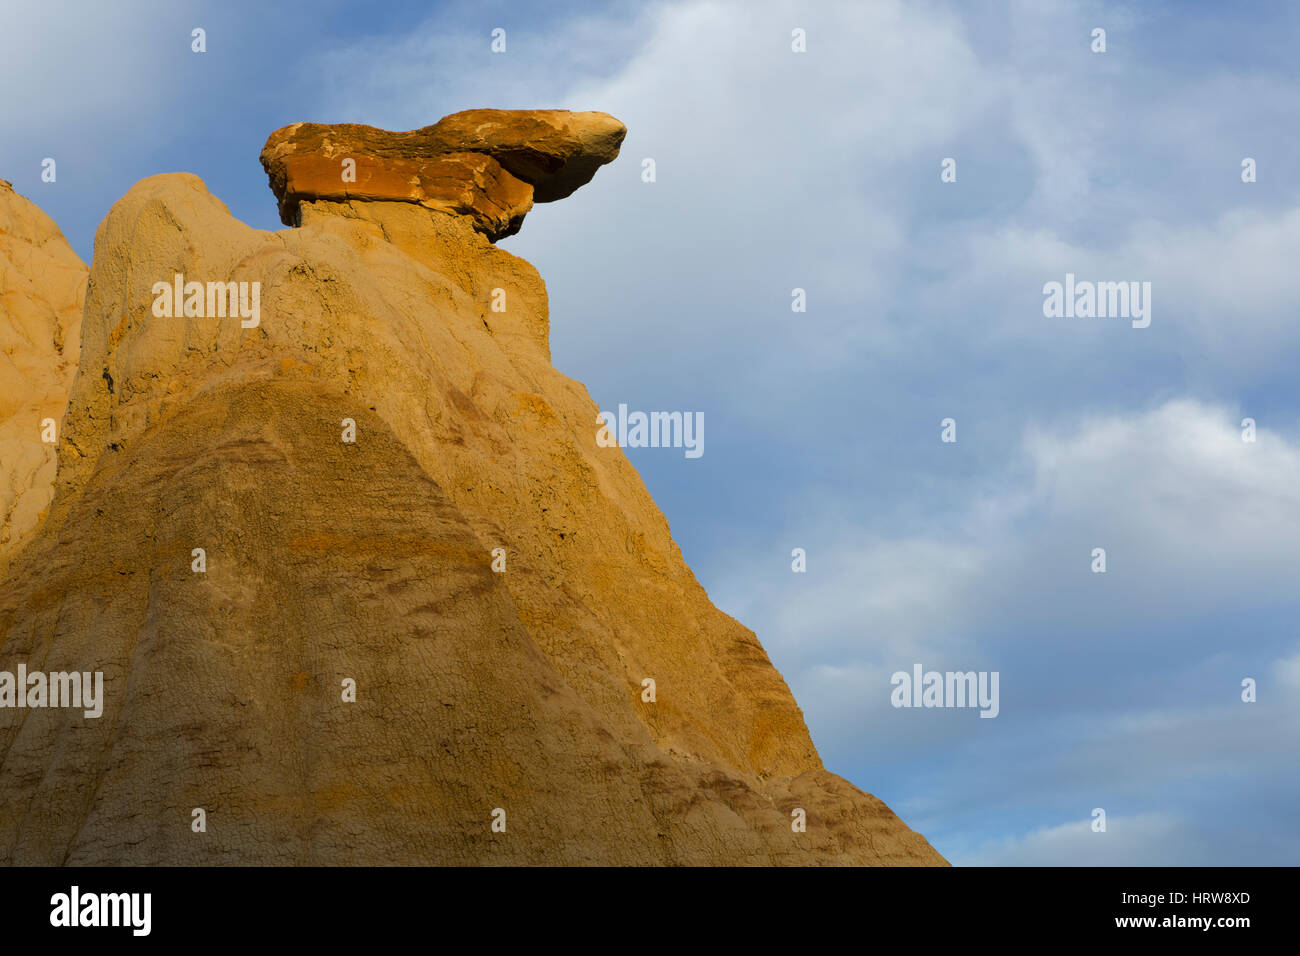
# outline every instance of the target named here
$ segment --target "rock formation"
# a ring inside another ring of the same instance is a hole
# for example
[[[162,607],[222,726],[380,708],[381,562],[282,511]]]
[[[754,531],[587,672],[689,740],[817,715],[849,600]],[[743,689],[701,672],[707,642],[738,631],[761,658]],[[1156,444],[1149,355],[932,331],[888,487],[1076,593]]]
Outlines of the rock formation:
[[[560,200],[591,180],[597,169],[615,158],[626,132],[622,123],[603,112],[533,111],[476,109],[453,114],[434,125],[409,132],[391,132],[362,125],[296,123],[272,133],[261,154],[285,225],[299,225],[298,204],[304,200],[403,201],[470,218],[475,228],[493,241],[516,232],[533,203]]]
[[[546,290],[534,267],[489,242],[504,219],[477,201],[445,201],[459,188],[517,182],[541,202],[571,193],[617,151],[623,127],[602,114],[469,112],[411,134],[297,125],[275,134],[262,155],[283,212],[300,226],[271,234],[244,226],[191,174],[158,175],[136,184],[100,226],[85,304],[80,361],[59,435],[57,493],[48,515],[0,579],[0,669],[104,672],[103,717],[66,709],[0,709],[0,862],[26,864],[943,864],[943,860],[879,801],[823,768],[793,697],[752,633],[712,606],[623,450],[597,445],[597,409],[583,387],[550,365]],[[211,283],[260,284],[257,321],[213,313]],[[338,159],[353,154],[373,191],[343,191],[310,171]],[[158,307],[172,283],[181,283],[186,307]],[[797,810],[806,811],[806,833],[791,827]]]
[[[81,318],[88,271],[51,220],[34,205],[15,193],[10,183],[0,179],[0,569],[36,527],[53,496],[56,463],[57,423],[62,419],[79,354]]]

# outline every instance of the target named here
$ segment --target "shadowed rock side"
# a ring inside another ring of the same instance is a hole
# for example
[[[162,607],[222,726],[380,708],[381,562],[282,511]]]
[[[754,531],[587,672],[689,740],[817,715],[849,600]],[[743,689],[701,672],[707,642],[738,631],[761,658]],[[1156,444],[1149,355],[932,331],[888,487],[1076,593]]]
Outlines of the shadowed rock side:
[[[14,192],[10,183],[0,179],[0,570],[36,528],[53,496],[56,467],[56,443],[43,441],[43,433],[57,440],[57,426],[65,410],[79,350],[81,320],[88,271],[55,224],[33,204]],[[54,430],[41,425],[51,419],[57,425]]]
[[[797,706],[752,633],[713,607],[685,564],[664,519],[621,450],[596,445],[597,409],[583,387],[554,370],[548,357],[546,289],[531,265],[494,246],[466,219],[405,202],[303,201],[300,228],[270,234],[239,224],[195,176],[176,174],[144,179],[113,207],[99,231],[85,312],[82,357],[63,426],[56,498],[47,518],[0,584],[0,667],[105,671],[105,705],[99,721],[69,710],[0,710],[0,860],[9,863],[268,863],[943,864],[941,857],[880,802],[822,768]],[[178,273],[195,280],[261,282],[261,323],[252,329],[231,318],[154,318],[151,286]],[[207,809],[207,833],[190,831],[192,808]],[[507,312],[490,312],[491,289],[506,289]],[[657,681],[657,702],[641,702],[642,678]],[[794,808],[807,810],[807,833],[791,832]],[[195,547],[207,550],[207,573],[190,570]],[[490,570],[492,549],[506,549],[506,573]],[[340,441],[342,419],[356,421],[356,443]],[[507,832],[490,831],[493,809],[506,810]],[[357,681],[356,703],[341,701],[343,679]]]

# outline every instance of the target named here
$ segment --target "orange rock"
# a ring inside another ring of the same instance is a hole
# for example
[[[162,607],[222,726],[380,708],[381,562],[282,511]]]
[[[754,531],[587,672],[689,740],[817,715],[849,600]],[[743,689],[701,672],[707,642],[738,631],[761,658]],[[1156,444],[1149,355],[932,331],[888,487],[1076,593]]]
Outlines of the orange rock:
[[[407,132],[391,132],[363,125],[296,123],[272,133],[260,157],[278,201],[282,222],[299,225],[299,203],[313,200],[402,201],[469,218],[475,229],[494,241],[517,232],[533,201],[548,202],[566,197],[593,177],[598,168],[616,157],[626,131],[622,123],[605,113],[552,110],[471,110],[454,114],[431,126]]]

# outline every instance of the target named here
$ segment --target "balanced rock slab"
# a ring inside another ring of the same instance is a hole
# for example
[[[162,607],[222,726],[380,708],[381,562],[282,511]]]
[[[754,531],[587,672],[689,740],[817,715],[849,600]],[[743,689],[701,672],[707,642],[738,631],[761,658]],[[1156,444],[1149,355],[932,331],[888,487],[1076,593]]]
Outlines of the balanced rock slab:
[[[260,155],[285,225],[299,225],[299,204],[304,201],[399,201],[419,204],[438,211],[468,218],[476,230],[494,241],[517,232],[532,203],[563,199],[591,180],[598,168],[616,158],[626,130],[622,123],[605,113],[555,110],[502,110],[480,109],[453,114],[431,126],[405,132],[392,132],[364,125],[297,123],[273,132]]]

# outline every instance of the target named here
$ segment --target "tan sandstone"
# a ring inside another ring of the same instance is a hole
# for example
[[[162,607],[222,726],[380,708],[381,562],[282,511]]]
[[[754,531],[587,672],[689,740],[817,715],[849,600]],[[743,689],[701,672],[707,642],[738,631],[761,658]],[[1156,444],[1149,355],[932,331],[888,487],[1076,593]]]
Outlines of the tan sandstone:
[[[88,271],[55,224],[31,202],[18,195],[7,181],[0,180],[0,569],[33,532],[51,502],[55,481],[56,444],[44,442],[42,422],[62,420],[79,353],[81,319]]]

